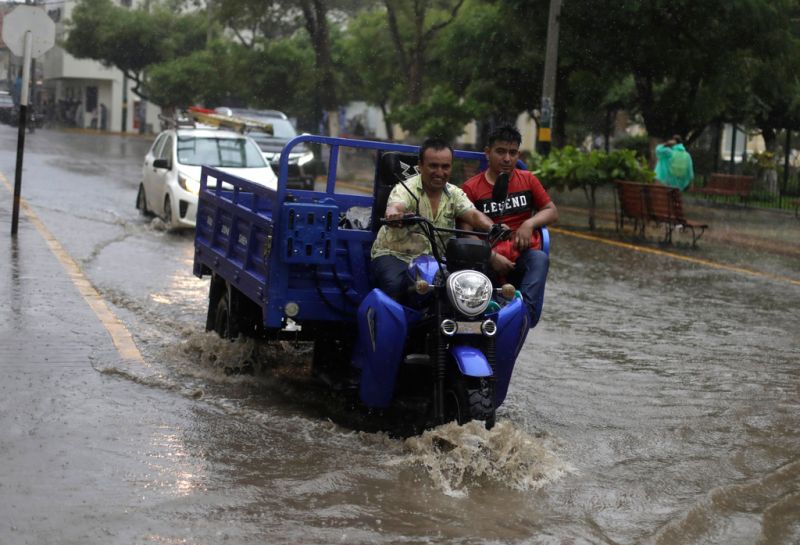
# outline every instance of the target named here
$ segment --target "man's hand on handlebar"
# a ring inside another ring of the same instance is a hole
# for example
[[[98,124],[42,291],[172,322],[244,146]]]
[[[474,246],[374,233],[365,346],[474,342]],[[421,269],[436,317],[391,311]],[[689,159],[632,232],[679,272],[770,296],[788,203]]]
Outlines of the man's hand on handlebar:
[[[403,226],[403,218],[414,215],[405,210],[405,207],[396,203],[390,203],[387,207],[382,223],[384,223],[390,227],[397,228]]]
[[[417,223],[421,220],[426,219],[409,212],[399,212],[389,213],[388,210],[386,216],[382,219],[382,223],[388,225],[389,227],[396,228],[406,226],[412,223]],[[410,220],[419,220],[413,222]]]
[[[487,233],[489,242],[493,245],[497,242],[509,239],[513,233],[513,232],[507,225],[503,224],[493,224]]]

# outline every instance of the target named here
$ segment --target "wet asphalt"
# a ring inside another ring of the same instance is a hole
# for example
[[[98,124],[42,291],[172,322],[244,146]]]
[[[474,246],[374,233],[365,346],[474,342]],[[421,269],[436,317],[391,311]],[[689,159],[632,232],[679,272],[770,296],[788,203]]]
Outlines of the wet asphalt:
[[[318,395],[267,377],[229,377],[220,371],[220,360],[252,357],[252,350],[211,339],[202,332],[206,283],[191,276],[191,235],[165,233],[133,211],[140,159],[149,143],[146,139],[42,130],[31,136],[23,182],[23,213],[17,238],[9,236],[15,131],[0,126],[0,278],[0,458],[0,544],[123,543],[744,543],[789,544],[800,540],[800,321],[800,222],[790,214],[688,202],[687,216],[709,221],[713,227],[695,249],[683,237],[670,247],[613,231],[613,202],[605,196],[597,232],[587,232],[581,194],[558,195],[563,220],[553,234],[554,250],[545,316],[526,346],[496,435],[446,428],[437,432],[459,447],[445,458],[428,439],[404,442],[342,428],[325,419],[323,410],[308,410]]]

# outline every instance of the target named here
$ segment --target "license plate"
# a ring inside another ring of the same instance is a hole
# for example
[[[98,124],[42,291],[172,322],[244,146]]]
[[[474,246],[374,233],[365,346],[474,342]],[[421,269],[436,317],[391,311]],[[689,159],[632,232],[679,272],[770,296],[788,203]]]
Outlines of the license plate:
[[[464,322],[460,321],[456,323],[458,328],[457,333],[460,334],[482,334],[481,327],[481,322]]]

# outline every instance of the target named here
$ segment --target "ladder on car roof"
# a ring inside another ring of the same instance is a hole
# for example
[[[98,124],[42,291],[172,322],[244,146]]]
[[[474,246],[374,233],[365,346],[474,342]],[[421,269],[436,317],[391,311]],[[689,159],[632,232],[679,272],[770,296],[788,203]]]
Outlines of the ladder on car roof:
[[[221,114],[212,110],[193,106],[187,109],[187,114],[196,121],[210,126],[230,128],[238,132],[243,133],[249,129],[257,129],[270,135],[274,134],[272,124],[246,118]]]

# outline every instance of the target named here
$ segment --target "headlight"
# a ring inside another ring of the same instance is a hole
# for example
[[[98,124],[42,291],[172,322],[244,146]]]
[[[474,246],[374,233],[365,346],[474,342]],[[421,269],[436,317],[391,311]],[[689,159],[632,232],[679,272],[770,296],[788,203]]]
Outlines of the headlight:
[[[314,154],[310,151],[299,155],[292,154],[292,162],[296,161],[297,165],[302,166],[310,162],[314,159]]]
[[[451,304],[460,312],[468,316],[475,316],[484,312],[489,304],[492,292],[492,284],[488,277],[480,272],[468,270],[462,270],[450,275],[447,280],[447,291]]]
[[[181,187],[186,191],[196,195],[199,193],[200,183],[192,178],[181,174],[179,174],[178,178],[178,182]]]

